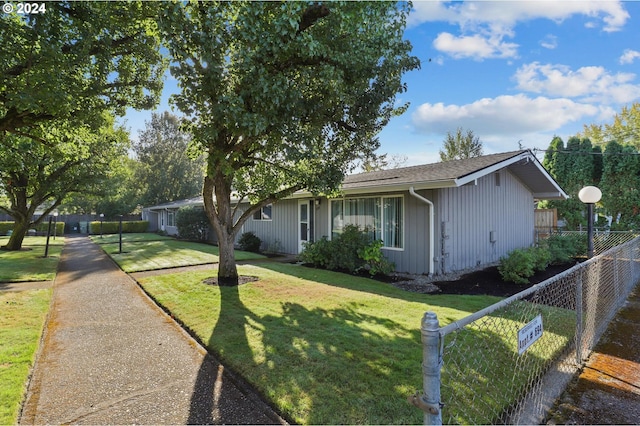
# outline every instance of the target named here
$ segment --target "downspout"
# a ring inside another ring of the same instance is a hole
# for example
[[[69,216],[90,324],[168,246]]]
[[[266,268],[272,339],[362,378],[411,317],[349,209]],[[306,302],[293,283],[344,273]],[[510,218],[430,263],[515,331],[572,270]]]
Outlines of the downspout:
[[[429,275],[434,275],[434,247],[435,235],[434,229],[435,225],[434,206],[433,202],[416,193],[413,186],[409,187],[409,192],[411,195],[424,203],[429,205]]]

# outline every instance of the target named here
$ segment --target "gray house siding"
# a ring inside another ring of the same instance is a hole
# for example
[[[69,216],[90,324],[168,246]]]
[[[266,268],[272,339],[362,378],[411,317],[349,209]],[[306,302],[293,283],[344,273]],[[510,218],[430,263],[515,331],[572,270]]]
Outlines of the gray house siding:
[[[252,216],[244,223],[238,237],[245,232],[253,232],[263,241],[262,248],[267,250],[271,247],[279,247],[278,251],[294,254],[298,252],[298,200],[294,199],[285,199],[273,204],[272,209],[272,220],[255,220]]]
[[[440,248],[438,272],[445,273],[496,262],[510,251],[517,248],[530,246],[534,241],[534,201],[531,193],[508,170],[504,169],[478,179],[477,184],[470,184],[457,188],[445,188],[439,190],[435,201],[437,226],[436,230]]]

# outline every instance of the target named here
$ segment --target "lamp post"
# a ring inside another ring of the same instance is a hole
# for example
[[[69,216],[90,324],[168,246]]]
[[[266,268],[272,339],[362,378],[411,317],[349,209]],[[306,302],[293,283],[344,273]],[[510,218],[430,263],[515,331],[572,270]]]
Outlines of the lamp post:
[[[57,218],[59,213],[57,211],[53,213],[54,221],[54,235],[53,239],[56,240],[57,230]]]
[[[99,218],[100,216],[100,238],[103,238],[103,225],[104,213],[100,213]]]
[[[593,237],[593,228],[594,204],[600,201],[602,194],[600,189],[594,186],[586,186],[580,190],[578,196],[581,201],[587,205],[588,232],[587,241],[588,258],[592,258],[594,254]]]

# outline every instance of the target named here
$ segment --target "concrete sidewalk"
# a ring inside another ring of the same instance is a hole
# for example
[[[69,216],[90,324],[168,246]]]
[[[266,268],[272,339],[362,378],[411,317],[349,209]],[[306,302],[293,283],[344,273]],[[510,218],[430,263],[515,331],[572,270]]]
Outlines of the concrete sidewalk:
[[[626,304],[617,314],[592,352],[585,367],[568,386],[552,411],[548,424],[640,424],[640,286],[637,286],[628,299]]]
[[[256,424],[285,423],[282,419],[243,382],[226,371],[147,297],[132,279],[119,269],[100,249],[86,237],[67,238],[55,283],[51,310],[19,423],[24,424],[203,424],[207,423]]]

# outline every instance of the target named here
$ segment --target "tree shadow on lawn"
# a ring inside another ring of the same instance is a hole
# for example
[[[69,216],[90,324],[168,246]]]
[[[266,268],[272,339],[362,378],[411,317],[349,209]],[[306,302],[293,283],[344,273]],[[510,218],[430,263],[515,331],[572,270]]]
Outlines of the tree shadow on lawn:
[[[254,265],[262,268],[316,282],[346,289],[363,292],[410,302],[424,303],[428,305],[454,309],[465,312],[472,313],[484,308],[503,299],[503,297],[497,297],[481,295],[437,294],[427,294],[412,292],[400,289],[392,285],[375,280],[348,274],[306,267],[301,265],[283,264],[275,262],[267,262],[259,263],[255,262]],[[441,325],[460,319],[460,318],[446,317],[439,317]],[[416,318],[416,323],[419,324],[421,318]]]
[[[241,301],[238,287],[221,287],[221,315],[205,345],[234,372],[261,388],[256,392],[279,407],[287,421],[308,424],[341,424],[420,423],[423,413],[406,403],[407,396],[421,386],[421,349],[419,328],[411,330],[393,321],[359,312],[356,304],[334,309],[308,308],[296,303],[282,302],[282,315],[269,314],[261,316],[248,309]],[[232,408],[233,403],[224,393],[229,393],[234,379],[213,370],[211,360],[204,360],[198,375],[192,399],[189,423],[244,423],[251,424],[274,423],[274,419],[265,417],[257,407],[255,412],[241,412]]]

